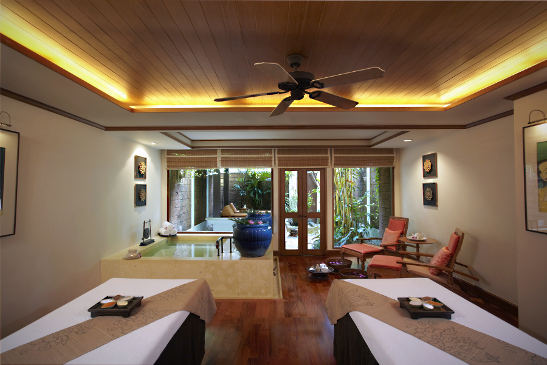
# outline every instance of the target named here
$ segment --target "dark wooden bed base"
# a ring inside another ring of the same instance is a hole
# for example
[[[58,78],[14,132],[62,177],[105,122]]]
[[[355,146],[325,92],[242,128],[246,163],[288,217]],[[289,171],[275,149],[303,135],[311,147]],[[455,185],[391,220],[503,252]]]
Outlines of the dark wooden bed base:
[[[173,365],[178,364],[183,365],[197,365],[201,364],[205,351],[205,322],[196,315],[191,313],[186,319],[174,335],[156,361],[154,365]]]
[[[334,356],[338,365],[377,365],[378,363],[371,352],[355,324],[348,313],[342,318],[338,320],[334,327]]]

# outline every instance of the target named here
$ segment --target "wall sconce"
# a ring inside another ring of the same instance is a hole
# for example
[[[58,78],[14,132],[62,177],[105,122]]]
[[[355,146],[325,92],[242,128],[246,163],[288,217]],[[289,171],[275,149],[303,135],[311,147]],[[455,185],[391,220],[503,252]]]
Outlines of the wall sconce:
[[[5,127],[12,127],[10,114],[5,111],[1,111],[0,114],[0,127],[4,126]]]
[[[543,122],[547,120],[545,113],[541,110],[539,109],[535,109],[530,111],[529,116],[528,124],[532,124],[540,122]],[[532,115],[534,112],[538,112],[542,114],[543,118],[542,119],[532,120]]]

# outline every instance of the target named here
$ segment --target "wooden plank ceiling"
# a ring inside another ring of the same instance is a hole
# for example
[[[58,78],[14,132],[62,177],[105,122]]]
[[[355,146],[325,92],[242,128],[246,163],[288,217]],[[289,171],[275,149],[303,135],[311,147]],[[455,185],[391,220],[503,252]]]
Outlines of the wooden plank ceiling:
[[[260,2],[205,1],[67,0],[2,0],[2,7],[24,20],[39,33],[55,42],[80,61],[91,71],[127,93],[126,105],[175,104],[192,105],[212,105],[212,98],[277,90],[277,82],[254,69],[252,63],[259,61],[276,62],[286,66],[285,55],[299,52],[307,57],[301,69],[320,77],[378,65],[387,71],[383,79],[333,88],[329,91],[365,104],[442,103],[442,97],[465,82],[530,47],[547,44],[547,2],[443,2],[404,3],[292,1]],[[282,95],[229,102],[233,105],[277,105]],[[318,103],[307,98],[300,103],[314,105]]]

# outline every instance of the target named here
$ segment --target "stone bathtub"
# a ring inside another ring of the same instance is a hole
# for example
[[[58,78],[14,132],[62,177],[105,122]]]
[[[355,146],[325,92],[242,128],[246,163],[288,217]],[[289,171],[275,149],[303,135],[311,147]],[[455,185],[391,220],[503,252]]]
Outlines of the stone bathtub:
[[[279,278],[277,274],[278,268],[277,259],[273,257],[271,246],[265,256],[258,258],[242,258],[234,248],[234,253],[230,254],[227,239],[224,245],[224,254],[217,256],[215,242],[222,235],[216,234],[182,234],[175,237],[164,238],[156,236],[156,242],[148,246],[143,247],[135,245],[120,251],[101,260],[101,278],[103,282],[111,278],[119,277],[126,278],[202,278],[207,280],[215,298],[279,298],[281,293]],[[128,249],[137,249],[142,255],[140,259],[128,260],[124,259]]]

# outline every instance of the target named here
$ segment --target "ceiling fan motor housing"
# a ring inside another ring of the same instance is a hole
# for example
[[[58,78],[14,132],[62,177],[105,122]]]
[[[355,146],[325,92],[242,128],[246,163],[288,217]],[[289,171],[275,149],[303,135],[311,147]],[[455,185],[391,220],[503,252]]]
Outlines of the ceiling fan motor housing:
[[[312,73],[301,71],[294,71],[289,74],[296,80],[298,84],[295,84],[291,82],[282,82],[277,85],[281,90],[288,91],[292,91],[298,89],[302,91],[312,87],[311,82],[314,79],[314,75]]]

